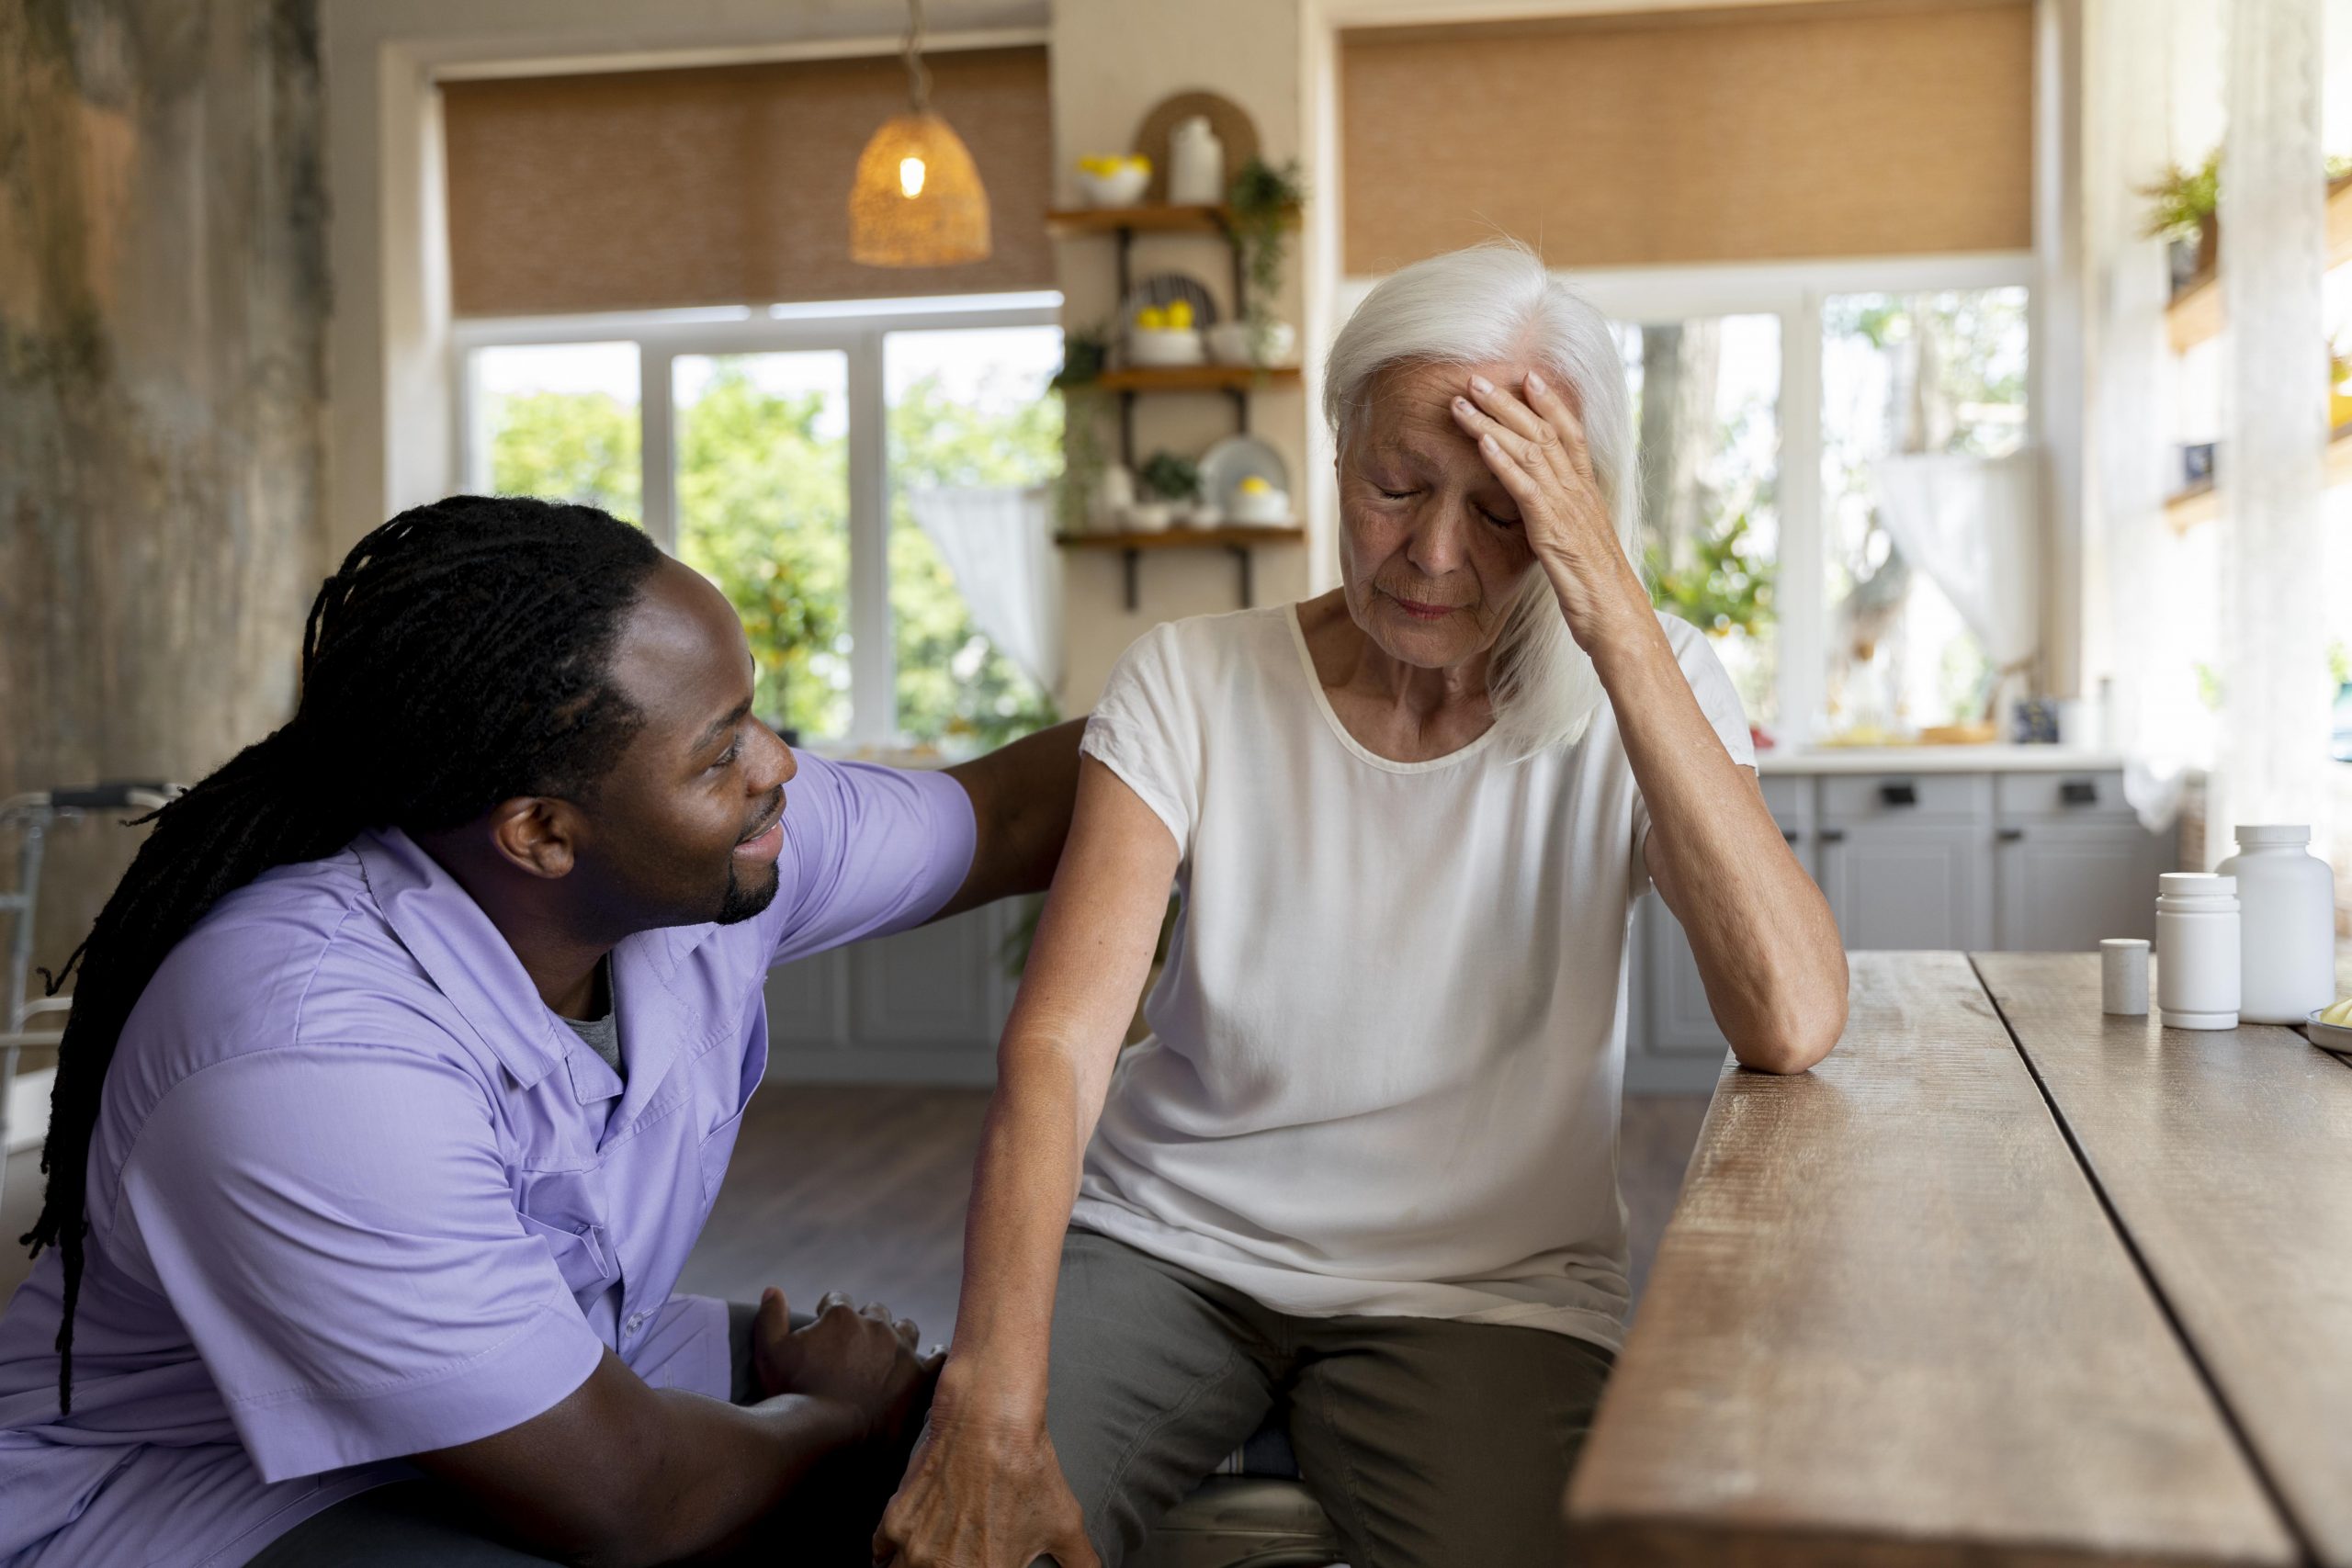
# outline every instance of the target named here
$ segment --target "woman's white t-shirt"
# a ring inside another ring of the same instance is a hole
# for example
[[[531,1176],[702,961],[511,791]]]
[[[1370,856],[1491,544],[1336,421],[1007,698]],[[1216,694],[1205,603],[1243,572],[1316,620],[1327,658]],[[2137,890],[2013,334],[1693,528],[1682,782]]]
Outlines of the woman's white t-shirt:
[[[1648,820],[1611,707],[1604,702],[1578,743],[1512,762],[1494,753],[1493,732],[1434,761],[1394,762],[1365,750],[1344,730],[1318,681],[1292,605],[1162,624],[1126,650],[1081,742],[1162,818],[1179,844],[1181,908],[1164,971],[1145,1009],[1152,1036],[1124,1055],[1089,1152],[1072,1220],[1297,1315],[1420,1315],[1545,1328],[1616,1348],[1628,1300],[1624,1221],[1616,1172],[1630,913],[1647,883],[1640,851]],[[1680,620],[1660,616],[1701,706],[1736,762],[1753,763],[1739,699],[1703,636]]]

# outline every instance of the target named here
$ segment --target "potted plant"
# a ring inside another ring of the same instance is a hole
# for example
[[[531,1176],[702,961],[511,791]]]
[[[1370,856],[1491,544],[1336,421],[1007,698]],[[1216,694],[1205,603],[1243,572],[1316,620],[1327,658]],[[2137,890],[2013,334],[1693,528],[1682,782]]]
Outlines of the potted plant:
[[[1286,356],[1295,333],[1273,315],[1288,253],[1289,231],[1306,195],[1296,159],[1277,167],[1254,155],[1238,170],[1227,194],[1229,234],[1241,254],[1244,291],[1240,312],[1249,362],[1262,366]]]
[[[1170,522],[1190,522],[1196,504],[1198,490],[1198,467],[1197,462],[1163,449],[1144,460],[1137,476],[1144,491],[1154,500],[1136,509],[1136,519],[1147,526],[1163,526]]]
[[[2165,239],[2169,246],[2172,290],[2176,295],[2199,278],[2211,276],[2218,256],[2218,187],[2222,152],[2218,146],[2193,171],[2171,164],[2160,178],[2137,192],[2151,203],[2142,231],[2145,237]]]

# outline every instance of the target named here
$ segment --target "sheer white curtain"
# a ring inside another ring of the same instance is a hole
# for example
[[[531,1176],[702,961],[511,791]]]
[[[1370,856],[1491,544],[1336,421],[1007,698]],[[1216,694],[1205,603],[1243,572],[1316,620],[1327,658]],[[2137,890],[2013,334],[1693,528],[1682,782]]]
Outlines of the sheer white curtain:
[[[2322,608],[2321,506],[2326,422],[2327,353],[2322,288],[2325,254],[2322,135],[2323,0],[2232,0],[2225,73],[2226,133],[2220,209],[2225,338],[2224,442],[2217,467],[2224,510],[2224,748],[2211,837],[2224,839],[2234,822],[2320,822],[2324,811],[2328,695]]]
[[[1020,489],[947,488],[911,491],[907,499],[918,525],[938,548],[980,632],[1049,695],[1058,692],[1063,671],[1062,592],[1059,555],[1051,541],[1051,504],[1045,487]]]
[[[1901,554],[1945,592],[1999,673],[1992,712],[1998,713],[2001,690],[2025,677],[2039,648],[2041,618],[2039,524],[2035,460],[2029,450],[1997,458],[1961,454],[1905,455],[1883,459],[1874,469],[1881,519]]]

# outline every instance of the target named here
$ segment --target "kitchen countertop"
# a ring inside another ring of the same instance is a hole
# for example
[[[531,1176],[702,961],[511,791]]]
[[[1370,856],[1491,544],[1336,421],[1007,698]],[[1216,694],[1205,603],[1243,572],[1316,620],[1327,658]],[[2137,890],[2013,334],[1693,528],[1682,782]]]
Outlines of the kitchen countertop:
[[[1939,773],[2018,772],[2107,772],[2121,769],[2124,760],[2111,753],[2058,746],[1998,744],[1975,746],[1951,745],[1792,749],[1781,748],[1758,753],[1758,772],[1768,774]]]

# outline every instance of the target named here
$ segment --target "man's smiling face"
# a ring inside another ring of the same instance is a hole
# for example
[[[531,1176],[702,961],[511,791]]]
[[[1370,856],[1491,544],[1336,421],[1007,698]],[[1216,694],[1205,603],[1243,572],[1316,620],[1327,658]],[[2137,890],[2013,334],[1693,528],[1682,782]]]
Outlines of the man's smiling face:
[[[790,749],[751,713],[754,669],[740,620],[726,598],[705,579],[675,560],[664,560],[648,579],[614,646],[612,682],[643,717],[642,726],[581,809],[585,822],[573,874],[586,874],[579,892],[600,906],[599,913],[627,929],[746,919],[764,909],[776,895],[786,784],[797,769]]]

